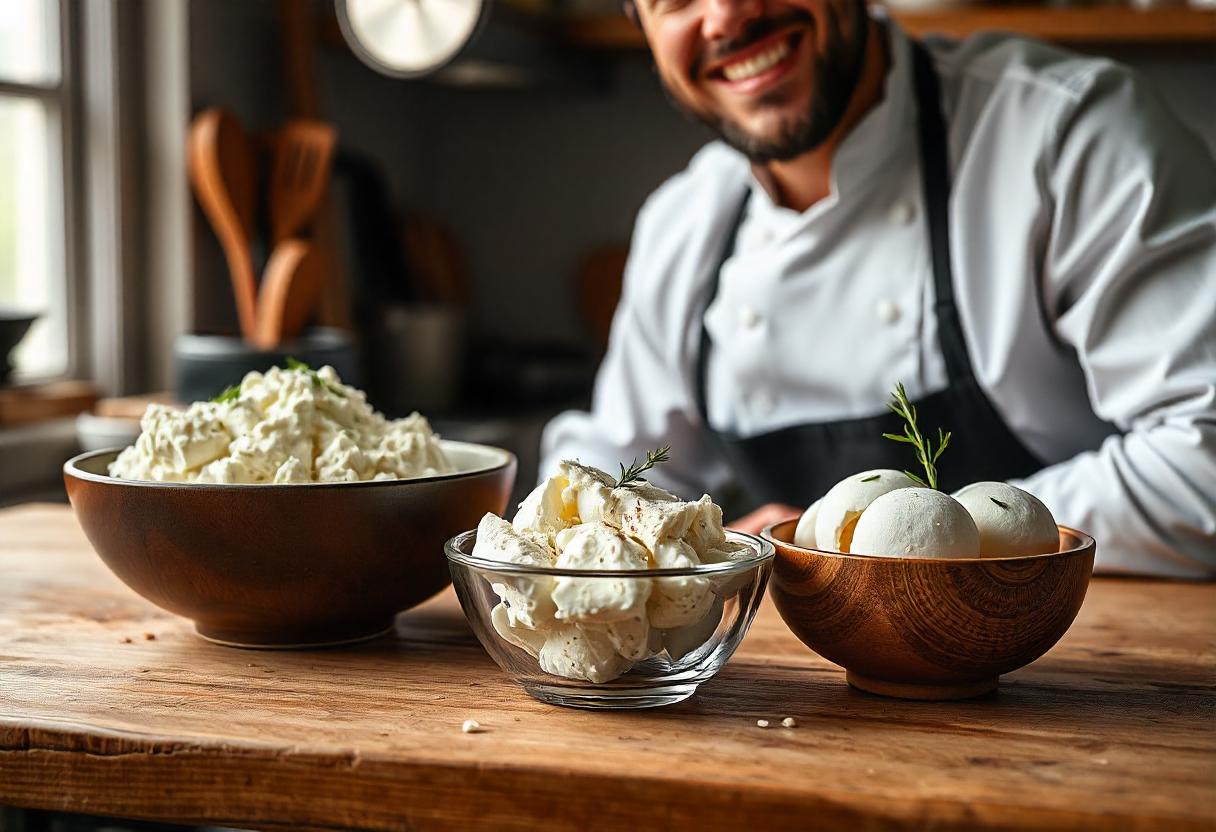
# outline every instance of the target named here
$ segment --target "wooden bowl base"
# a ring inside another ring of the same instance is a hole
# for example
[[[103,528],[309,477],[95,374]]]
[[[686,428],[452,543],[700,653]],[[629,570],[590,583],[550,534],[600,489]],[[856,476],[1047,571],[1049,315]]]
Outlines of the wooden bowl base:
[[[850,685],[866,692],[889,697],[914,700],[934,701],[967,699],[984,695],[993,691],[998,687],[999,677],[994,677],[971,683],[943,685],[909,684],[873,679],[847,670],[846,677]]]
[[[297,650],[335,647],[367,641],[386,635],[394,630],[393,621],[388,624],[360,634],[342,637],[332,640],[297,642],[292,641],[284,642],[260,638],[254,634],[235,638],[230,634],[221,635],[208,632],[196,622],[195,628],[198,635],[208,641],[222,646],[246,649],[273,650]]]

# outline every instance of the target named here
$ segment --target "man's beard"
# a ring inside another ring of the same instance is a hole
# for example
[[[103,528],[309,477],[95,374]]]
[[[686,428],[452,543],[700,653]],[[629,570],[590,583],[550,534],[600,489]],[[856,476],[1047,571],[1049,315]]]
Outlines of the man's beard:
[[[758,137],[727,118],[697,110],[684,104],[662,83],[668,97],[676,106],[717,133],[725,142],[756,164],[790,160],[818,147],[831,135],[843,118],[859,81],[862,70],[869,27],[865,2],[848,3],[852,11],[852,32],[844,30],[838,20],[832,19],[835,29],[823,53],[815,56],[814,76],[815,87],[804,111],[784,120],[774,136]],[[784,17],[754,21],[741,36],[714,50],[723,55],[737,52],[792,22],[812,21],[807,13],[798,11]],[[784,102],[781,93],[774,90],[769,101],[762,95],[757,106],[776,106]],[[699,76],[704,60],[693,65],[693,77]]]

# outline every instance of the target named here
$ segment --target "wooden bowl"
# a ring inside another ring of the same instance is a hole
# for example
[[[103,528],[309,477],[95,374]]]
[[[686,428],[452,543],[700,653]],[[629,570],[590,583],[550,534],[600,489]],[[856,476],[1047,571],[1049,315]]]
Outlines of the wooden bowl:
[[[769,591],[782,618],[800,640],[821,656],[846,668],[848,683],[867,692],[909,699],[960,699],[984,694],[997,688],[999,676],[1032,662],[1052,647],[1069,628],[1084,600],[1094,561],[1095,543],[1092,537],[1061,525],[1059,553],[1011,558],[917,559],[843,554],[796,546],[792,542],[797,520],[791,520],[765,528],[763,536],[773,542],[777,551]]]
[[[82,454],[64,464],[64,478],[69,498],[87,537],[108,567],[134,591],[166,610],[190,618],[202,637],[227,645],[266,648],[307,647],[340,644],[369,638],[391,630],[395,614],[427,599],[451,583],[443,546],[448,538],[475,525],[486,512],[503,513],[512,488],[517,464],[514,456],[503,449],[444,440],[441,445],[460,473],[409,480],[311,484],[241,485],[161,483],[116,479],[105,473],[117,454],[116,449]]]
[[[12,365],[10,361],[10,354],[22,340],[39,315],[0,306],[0,385],[7,383],[12,370]]]

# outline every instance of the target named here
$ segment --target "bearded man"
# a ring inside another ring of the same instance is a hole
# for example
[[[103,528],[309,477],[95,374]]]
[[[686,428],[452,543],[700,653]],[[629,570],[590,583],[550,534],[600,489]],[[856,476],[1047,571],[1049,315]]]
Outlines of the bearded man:
[[[654,471],[655,481],[687,496],[738,488],[751,512],[733,525],[749,532],[800,511],[844,476],[870,468],[913,468],[908,447],[882,438],[903,428],[884,405],[902,382],[929,431],[943,426],[954,437],[939,466],[945,491],[982,479],[1009,481],[1041,498],[1061,523],[1087,530],[1099,540],[1099,569],[1187,577],[1216,576],[1216,163],[1200,139],[1183,128],[1131,70],[1005,34],[918,42],[856,0],[638,0],[626,8],[644,31],[660,81],[674,104],[720,136],[650,198],[639,215],[609,349],[600,370],[590,413],[564,413],[547,427],[543,442],[544,471],[568,456],[609,469],[658,445],[671,445],[670,463]]]

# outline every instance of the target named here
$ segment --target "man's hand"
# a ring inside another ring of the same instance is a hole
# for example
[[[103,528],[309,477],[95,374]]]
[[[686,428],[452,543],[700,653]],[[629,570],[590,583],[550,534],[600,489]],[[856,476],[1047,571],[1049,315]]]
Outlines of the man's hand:
[[[765,505],[727,525],[728,528],[738,531],[753,534],[758,534],[767,526],[782,521],[799,517],[803,510],[786,504],[771,503]]]

